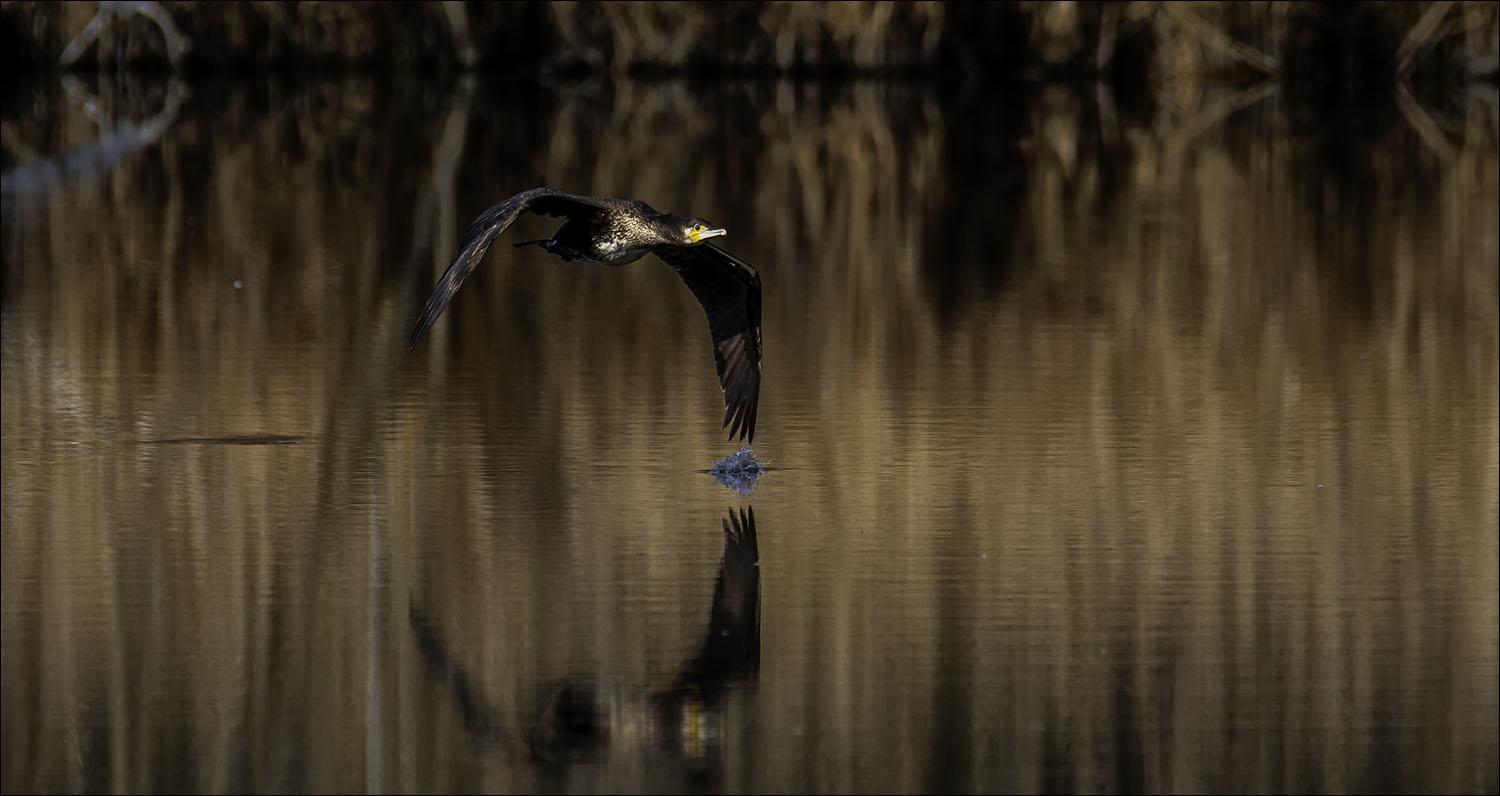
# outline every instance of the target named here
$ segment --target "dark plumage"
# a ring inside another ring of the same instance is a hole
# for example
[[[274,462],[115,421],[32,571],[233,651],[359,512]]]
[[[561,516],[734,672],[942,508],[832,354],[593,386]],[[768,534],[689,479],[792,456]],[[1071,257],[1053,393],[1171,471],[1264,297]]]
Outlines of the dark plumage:
[[[656,211],[644,202],[564,193],[543,187],[522,192],[486,210],[471,224],[458,253],[423,308],[411,338],[412,349],[449,304],[466,277],[474,270],[498,236],[524,211],[568,219],[549,239],[521,242],[515,246],[537,245],[566,260],[622,266],[653,252],[675,270],[705,309],[713,342],[715,362],[726,405],[723,425],[729,428],[729,437],[753,442],[760,382],[761,338],[761,286],[756,270],[707,240],[727,233],[700,219]]]

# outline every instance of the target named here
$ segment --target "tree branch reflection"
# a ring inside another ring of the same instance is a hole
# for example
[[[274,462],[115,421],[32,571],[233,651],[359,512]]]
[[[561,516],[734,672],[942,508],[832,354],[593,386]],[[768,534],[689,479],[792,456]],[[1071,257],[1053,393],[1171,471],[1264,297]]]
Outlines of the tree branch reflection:
[[[46,193],[77,177],[111,172],[127,156],[155,144],[174,123],[189,92],[184,81],[174,78],[168,84],[166,96],[161,110],[142,121],[127,120],[114,125],[113,120],[101,118],[98,112],[99,102],[83,89],[81,82],[71,76],[64,76],[63,86],[70,98],[102,126],[98,138],[88,144],[59,155],[44,158],[5,169],[0,180],[6,195]],[[7,148],[13,148],[11,142],[6,142]]]

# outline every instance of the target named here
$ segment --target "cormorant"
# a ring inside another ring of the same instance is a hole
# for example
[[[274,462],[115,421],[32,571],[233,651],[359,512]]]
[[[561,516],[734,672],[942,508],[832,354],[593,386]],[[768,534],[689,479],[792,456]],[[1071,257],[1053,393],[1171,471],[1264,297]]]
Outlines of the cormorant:
[[[498,236],[524,211],[568,219],[549,239],[521,242],[515,246],[536,245],[569,261],[624,266],[652,252],[673,268],[706,311],[713,342],[715,362],[726,405],[723,426],[743,441],[753,442],[760,382],[761,338],[761,289],[758,274],[752,267],[707,240],[727,233],[701,219],[657,211],[644,202],[573,194],[542,187],[525,191],[489,208],[472,223],[462,242],[459,252],[440,280],[420,315],[410,342],[412,349],[445,309],[466,277],[473,271]]]

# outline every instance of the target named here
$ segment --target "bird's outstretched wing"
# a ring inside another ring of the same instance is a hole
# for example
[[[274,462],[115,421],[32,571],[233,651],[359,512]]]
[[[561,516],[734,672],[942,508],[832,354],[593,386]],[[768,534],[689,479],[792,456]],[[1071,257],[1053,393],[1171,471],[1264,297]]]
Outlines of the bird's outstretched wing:
[[[515,195],[489,208],[473,222],[464,237],[457,255],[443,275],[424,306],[410,340],[412,349],[446,308],[467,276],[474,270],[498,236],[525,211],[546,215],[572,218],[585,216],[611,206],[611,200],[561,192],[546,188],[536,188]]]
[[[712,243],[689,247],[661,246],[654,253],[673,267],[704,308],[708,319],[714,346],[715,363],[723,391],[726,410],[723,425],[730,428],[729,435],[732,440],[738,433],[741,440],[753,442],[761,377],[761,287],[758,273],[750,266]]]

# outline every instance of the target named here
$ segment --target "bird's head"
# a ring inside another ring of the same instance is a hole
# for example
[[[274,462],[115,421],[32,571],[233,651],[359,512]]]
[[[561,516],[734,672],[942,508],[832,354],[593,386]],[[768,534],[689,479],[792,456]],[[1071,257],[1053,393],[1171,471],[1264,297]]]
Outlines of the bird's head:
[[[670,219],[670,228],[681,236],[679,245],[691,246],[700,244],[711,238],[726,235],[728,230],[715,227],[704,219],[680,216],[674,214]]]

